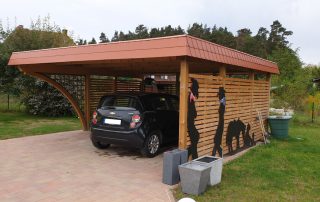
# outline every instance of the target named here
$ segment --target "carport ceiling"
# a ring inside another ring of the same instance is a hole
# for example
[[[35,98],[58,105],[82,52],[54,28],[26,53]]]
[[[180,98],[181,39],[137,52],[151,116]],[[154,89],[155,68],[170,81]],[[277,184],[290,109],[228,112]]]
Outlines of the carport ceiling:
[[[26,73],[31,72],[69,74],[75,74],[79,75],[84,74],[127,75],[135,75],[153,73],[176,73],[180,72],[180,61],[186,58],[189,64],[190,72],[214,73],[219,71],[219,67],[225,66],[228,72],[239,72],[253,70],[258,72],[275,73],[279,73],[277,65],[274,63],[236,50],[225,47],[200,39],[187,35],[126,41],[92,45],[78,46],[39,50],[13,53],[9,61],[9,65],[17,66]]]

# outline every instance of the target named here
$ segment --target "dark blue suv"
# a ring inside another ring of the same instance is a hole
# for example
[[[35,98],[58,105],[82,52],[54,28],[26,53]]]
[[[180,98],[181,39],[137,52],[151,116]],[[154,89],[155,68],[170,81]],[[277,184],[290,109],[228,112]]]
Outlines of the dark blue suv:
[[[100,149],[108,148],[112,144],[122,145],[130,147],[139,148],[143,155],[149,157],[153,157],[158,154],[160,146],[164,144],[178,143],[179,110],[179,101],[177,96],[167,94],[155,93],[119,93],[115,94],[110,94],[102,97],[96,110],[93,114],[91,125],[91,139],[94,146]]]

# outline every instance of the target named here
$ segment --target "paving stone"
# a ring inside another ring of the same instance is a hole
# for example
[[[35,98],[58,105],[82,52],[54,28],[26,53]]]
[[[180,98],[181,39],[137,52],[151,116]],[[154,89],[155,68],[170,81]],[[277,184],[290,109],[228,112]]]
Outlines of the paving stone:
[[[137,151],[133,150],[131,155],[122,155],[129,152],[126,148],[114,146],[106,150],[98,150],[91,145],[90,139],[88,133],[83,131],[72,131],[45,135],[18,138],[0,141],[0,146],[1,150],[0,157],[0,201],[49,202],[60,201],[172,201],[172,195],[170,191],[170,186],[162,185],[162,154],[156,157],[151,159],[141,157]]]

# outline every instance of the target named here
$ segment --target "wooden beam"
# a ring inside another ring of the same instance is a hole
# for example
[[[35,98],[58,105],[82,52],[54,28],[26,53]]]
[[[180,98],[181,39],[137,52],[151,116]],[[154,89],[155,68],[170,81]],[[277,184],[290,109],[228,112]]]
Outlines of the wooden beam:
[[[44,73],[57,74],[80,75],[84,75],[88,74],[93,75],[110,75],[126,76],[135,75],[137,76],[142,74],[140,73],[159,73],[157,74],[166,73],[174,73],[179,72],[179,64],[173,64],[165,63],[167,64],[141,65],[115,66],[105,65],[101,66],[88,64],[89,65],[64,65],[66,66],[60,65],[49,64],[31,65],[24,65],[20,66],[20,70],[27,72],[35,72]]]
[[[78,104],[71,94],[61,85],[57,82],[43,74],[35,72],[30,73],[29,71],[28,73],[29,75],[42,80],[45,81],[58,90],[68,99],[80,119],[82,124],[83,130],[88,130],[85,117],[84,116]]]
[[[189,73],[189,69],[188,62],[184,59],[183,59],[180,64],[180,95],[179,114],[179,148],[182,149],[186,149],[187,145],[187,119],[188,99],[188,89]]]
[[[90,115],[91,115],[90,112],[90,75],[89,74],[85,75],[85,109],[86,125],[88,130],[90,127],[90,118],[91,120]]]
[[[224,66],[220,66],[219,69],[219,76],[224,77],[226,77],[226,67]]]

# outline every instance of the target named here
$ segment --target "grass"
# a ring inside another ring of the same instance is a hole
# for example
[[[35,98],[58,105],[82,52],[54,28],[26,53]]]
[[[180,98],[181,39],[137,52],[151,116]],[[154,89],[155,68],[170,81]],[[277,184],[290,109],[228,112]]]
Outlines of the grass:
[[[288,139],[282,140],[272,139],[270,144],[257,147],[251,150],[243,156],[225,165],[223,169],[222,181],[220,185],[211,187],[202,195],[196,197],[187,195],[181,192],[181,188],[177,188],[174,194],[177,199],[188,197],[194,198],[197,202],[206,201],[320,201],[320,120],[312,124],[308,116],[300,115],[295,117],[291,123],[289,131],[290,135]]]
[[[25,136],[45,134],[66,131],[76,130],[81,129],[80,121],[76,118],[70,117],[51,118],[38,116],[29,115],[21,112],[0,112],[0,140],[5,139],[21,137]]]
[[[20,111],[20,112],[24,110],[25,109],[24,105],[22,105],[19,98],[15,96],[10,95],[9,100],[9,110],[8,107],[8,96],[5,94],[0,93],[0,111]]]

